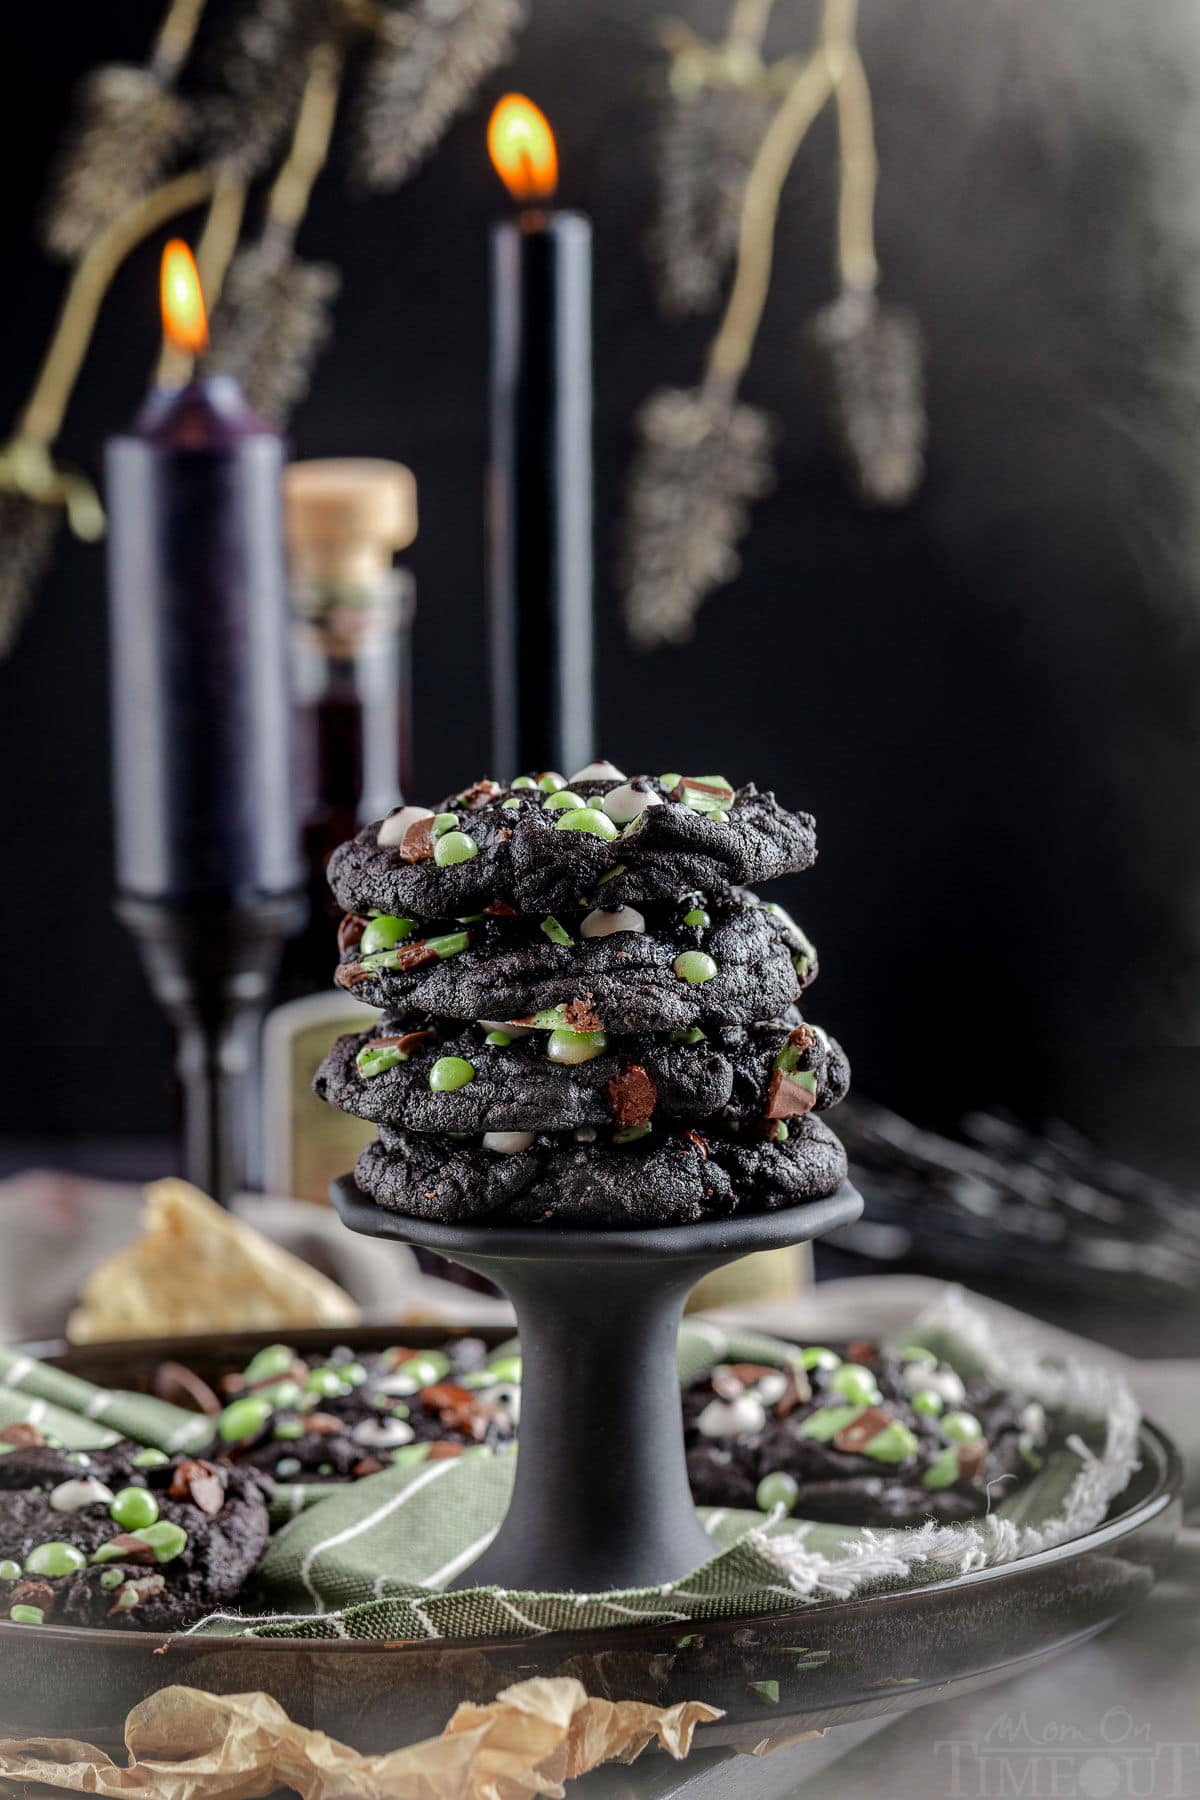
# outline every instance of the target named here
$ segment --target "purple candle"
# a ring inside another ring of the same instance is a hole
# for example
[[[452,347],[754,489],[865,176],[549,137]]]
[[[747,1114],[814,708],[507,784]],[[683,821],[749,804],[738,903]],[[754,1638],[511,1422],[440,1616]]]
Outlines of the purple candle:
[[[176,906],[207,902],[235,906],[298,889],[303,883],[291,779],[289,629],[281,505],[284,441],[251,411],[233,377],[202,374],[180,390],[152,392],[129,433],[108,442],[107,471],[117,885],[121,894]],[[198,279],[186,245],[168,244],[163,267],[164,325],[171,341],[192,352],[204,348],[205,334]]]

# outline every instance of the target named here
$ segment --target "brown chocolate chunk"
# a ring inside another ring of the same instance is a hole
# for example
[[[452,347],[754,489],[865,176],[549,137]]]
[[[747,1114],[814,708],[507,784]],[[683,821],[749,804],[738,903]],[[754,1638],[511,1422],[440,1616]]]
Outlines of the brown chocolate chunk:
[[[437,1034],[434,1029],[428,1028],[409,1032],[398,1036],[382,1036],[371,1038],[369,1048],[395,1047],[409,1057],[418,1046],[425,1041],[436,1039]]]
[[[339,1434],[346,1429],[345,1422],[331,1414],[315,1411],[303,1416],[302,1421],[308,1433],[319,1436]]]
[[[361,963],[340,964],[335,971],[335,984],[344,989],[350,990],[368,980],[372,979],[375,972]]]
[[[426,940],[418,940],[412,943],[398,947],[396,951],[397,967],[402,971],[416,970],[439,960],[437,951],[431,947]]]
[[[435,1442],[430,1445],[427,1460],[431,1462],[443,1460],[453,1460],[461,1457],[464,1447],[458,1443],[444,1442]]]
[[[564,1017],[569,1028],[578,1032],[596,1032],[604,1029],[603,1021],[592,1004],[593,997],[590,993],[584,996],[575,998],[564,1005]]]
[[[434,854],[433,821],[432,817],[416,821],[408,827],[400,846],[400,856],[403,861],[410,864],[433,859]]]
[[[879,1359],[879,1352],[878,1345],[872,1340],[861,1339],[852,1341],[848,1346],[846,1354],[846,1360],[851,1363],[869,1366],[877,1363]]]
[[[214,1417],[222,1411],[222,1404],[214,1390],[194,1372],[181,1363],[167,1360],[157,1366],[153,1379],[153,1392],[159,1399]]]
[[[712,1370],[709,1379],[712,1388],[717,1397],[725,1401],[731,1401],[740,1397],[745,1389],[745,1382],[728,1366],[718,1366]]]
[[[802,1051],[808,1051],[815,1047],[818,1041],[815,1033],[811,1027],[803,1023],[789,1032],[788,1043]]]
[[[957,1457],[960,1479],[977,1480],[985,1472],[989,1447],[985,1439],[980,1438],[957,1446]]]
[[[337,942],[339,953],[343,953],[359,944],[369,921],[363,916],[352,913],[346,913],[338,925]]]
[[[458,796],[459,801],[471,809],[476,810],[486,805],[503,791],[497,782],[489,778],[484,778],[477,781]]]
[[[188,1501],[211,1518],[221,1511],[225,1501],[225,1487],[219,1469],[212,1463],[198,1459],[188,1459],[181,1463],[174,1472],[169,1491],[170,1498],[177,1501]]]
[[[441,1382],[422,1389],[419,1396],[422,1403],[438,1412],[441,1423],[448,1429],[455,1430],[471,1436],[476,1436],[475,1422],[476,1398],[471,1391],[451,1382]]]
[[[115,1593],[113,1603],[107,1612],[109,1617],[133,1610],[146,1600],[157,1596],[164,1591],[166,1584],[165,1577],[159,1573],[127,1580]]]
[[[616,1123],[623,1127],[633,1127],[647,1124],[653,1113],[658,1097],[656,1084],[643,1065],[635,1063],[626,1066],[619,1075],[609,1080],[606,1086],[608,1102]]]
[[[811,1385],[806,1372],[798,1366],[793,1366],[787,1372],[787,1386],[773,1408],[775,1417],[782,1419],[787,1417],[799,1406],[807,1403],[812,1397]]]
[[[485,916],[500,917],[516,916],[517,909],[505,900],[501,899],[494,899],[483,909]]]
[[[769,1085],[765,1117],[771,1121],[800,1116],[812,1110],[815,1104],[815,1094],[802,1084],[790,1078],[785,1071],[776,1069],[772,1074]]]
[[[154,1546],[129,1533],[120,1533],[108,1541],[104,1549],[116,1553],[107,1560],[133,1563],[153,1563],[157,1560]]]
[[[733,1364],[726,1365],[732,1373],[738,1377],[744,1386],[752,1386],[765,1377],[779,1372],[774,1367],[766,1365],[760,1365],[748,1362],[741,1362]]]
[[[46,1581],[27,1579],[16,1582],[8,1596],[8,1606],[29,1605],[37,1607],[48,1613],[55,1600],[55,1589]]]
[[[872,1439],[893,1422],[892,1415],[879,1407],[869,1407],[856,1419],[836,1433],[832,1441],[836,1449],[851,1454],[862,1454],[866,1446]]]
[[[17,1422],[0,1429],[0,1442],[19,1448],[33,1448],[45,1446],[46,1441],[44,1435],[36,1426],[23,1422]]]
[[[355,1479],[361,1479],[376,1473],[382,1472],[384,1465],[377,1459],[373,1457],[365,1457],[355,1464],[352,1470],[352,1474]]]
[[[709,1156],[710,1148],[708,1140],[695,1130],[687,1129],[682,1135],[692,1143],[699,1151],[703,1159],[707,1161]]]

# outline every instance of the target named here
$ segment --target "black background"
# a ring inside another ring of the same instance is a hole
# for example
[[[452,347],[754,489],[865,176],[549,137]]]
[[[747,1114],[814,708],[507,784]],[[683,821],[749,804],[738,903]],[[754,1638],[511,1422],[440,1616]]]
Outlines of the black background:
[[[820,120],[786,189],[775,286],[745,396],[784,418],[777,492],[758,507],[740,579],[707,602],[690,645],[638,655],[623,634],[613,576],[616,527],[636,405],[653,386],[696,379],[707,327],[666,325],[656,311],[643,246],[652,203],[653,13],[630,0],[538,0],[517,59],[413,181],[393,197],[353,198],[340,165],[319,187],[300,248],[342,266],[336,340],[292,426],[297,455],[392,455],[412,464],[420,485],[417,798],[429,800],[485,771],[482,486],[484,482],[488,224],[504,205],[482,145],[488,103],[508,85],[532,92],[557,125],[565,201],[591,211],[596,227],[598,664],[601,750],[627,769],[711,769],[758,782],[819,816],[822,861],[788,896],[823,951],[813,1013],[848,1043],[859,1089],[943,1126],[973,1104],[1003,1102],[1035,1121],[1054,1112],[1159,1161],[1189,1168],[1195,990],[1196,390],[1200,230],[1193,225],[1200,29],[1188,0],[1132,11],[1121,1],[864,0],[862,43],[878,101],[880,251],[886,294],[916,309],[929,342],[932,440],[928,482],[918,505],[894,518],[856,510],[831,464],[801,343],[802,321],[830,295],[834,140]],[[103,554],[65,541],[16,652],[0,672],[0,935],[6,972],[0,1042],[0,1130],[11,1138],[162,1135],[171,1120],[170,1046],[127,940],[112,918]],[[3,194],[1,410],[14,416],[51,327],[64,276],[35,246],[35,206],[75,80],[96,62],[140,58],[160,10],[155,0],[9,10]],[[133,256],[109,300],[60,449],[96,474],[103,440],[135,411],[156,353],[156,242]],[[772,48],[800,47],[813,30],[813,6],[779,5]],[[697,28],[715,30],[721,8],[680,3]]]

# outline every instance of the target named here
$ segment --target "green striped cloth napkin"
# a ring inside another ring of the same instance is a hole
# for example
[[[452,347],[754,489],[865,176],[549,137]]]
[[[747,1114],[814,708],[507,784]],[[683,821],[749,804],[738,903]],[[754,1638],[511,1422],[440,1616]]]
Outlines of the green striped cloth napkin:
[[[0,1345],[0,1428],[17,1423],[30,1423],[71,1450],[105,1449],[123,1438],[173,1454],[186,1451],[196,1453],[210,1447],[215,1436],[212,1420],[145,1394],[103,1388],[9,1348]]]

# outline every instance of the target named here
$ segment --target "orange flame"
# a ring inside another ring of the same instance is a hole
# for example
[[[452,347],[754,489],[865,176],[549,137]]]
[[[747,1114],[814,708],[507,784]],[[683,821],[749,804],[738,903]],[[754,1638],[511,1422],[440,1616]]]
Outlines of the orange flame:
[[[179,351],[195,354],[203,352],[208,346],[207,319],[198,271],[189,247],[181,239],[172,239],[165,246],[162,258],[160,288],[164,332],[168,342]]]
[[[558,175],[556,143],[550,125],[541,110],[525,96],[511,93],[504,96],[493,109],[488,128],[488,147],[493,164],[514,199],[521,202],[548,199],[555,191]]]

